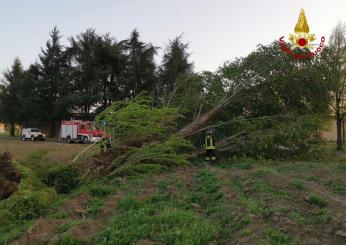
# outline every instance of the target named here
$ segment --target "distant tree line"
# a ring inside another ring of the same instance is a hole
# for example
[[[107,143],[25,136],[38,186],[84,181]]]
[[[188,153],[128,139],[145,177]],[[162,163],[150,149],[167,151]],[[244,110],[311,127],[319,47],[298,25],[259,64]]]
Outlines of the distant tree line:
[[[117,100],[129,100],[145,90],[156,98],[156,103],[160,100],[159,96],[173,89],[178,76],[192,72],[193,65],[188,61],[189,55],[187,51],[188,45],[182,42],[182,35],[169,42],[164,52],[162,64],[157,66],[155,59],[158,49],[151,44],[141,41],[138,31],[134,30],[128,39],[119,42],[109,34],[99,35],[92,28],[74,37],[69,38],[69,45],[61,46],[61,36],[59,31],[56,27],[51,31],[49,39],[39,55],[39,61],[31,65],[25,70],[17,57],[10,69],[4,73],[4,77],[0,89],[0,120],[12,125],[10,134],[14,135],[14,124],[20,124],[26,126],[49,126],[50,136],[55,136],[56,128],[60,120],[69,118],[73,115],[78,114],[80,118],[90,120],[99,112]]]
[[[176,107],[185,118],[179,121],[182,135],[193,135],[206,125],[226,123],[217,129],[221,139],[243,130],[246,124],[246,130],[260,130],[256,137],[262,137],[262,129],[269,125],[275,125],[270,117],[281,119],[277,122],[281,125],[276,127],[286,134],[284,118],[297,118],[292,131],[296,131],[296,127],[308,128],[311,132],[321,127],[320,118],[333,115],[338,123],[338,150],[343,146],[341,123],[345,118],[346,74],[346,26],[340,23],[334,29],[327,45],[319,55],[308,60],[297,60],[281,51],[278,40],[266,45],[258,45],[256,49],[245,57],[226,62],[214,72],[207,71],[195,72],[191,61],[187,43],[183,42],[182,36],[178,36],[169,42],[164,49],[161,64],[156,64],[155,59],[159,48],[150,43],[141,41],[138,31],[134,30],[127,40],[118,41],[109,34],[101,35],[90,29],[74,37],[69,38],[69,45],[63,47],[60,43],[61,37],[57,28],[52,29],[49,39],[39,55],[39,61],[24,70],[19,59],[15,59],[11,68],[4,73],[4,80],[0,89],[0,120],[13,125],[17,123],[26,126],[41,125],[50,126],[50,136],[54,136],[59,121],[78,114],[80,118],[93,120],[95,116],[116,101],[129,100],[144,92],[152,97],[153,107]],[[258,123],[248,124],[251,120],[263,117],[269,122],[264,124]],[[314,125],[302,125],[296,122],[308,123],[314,118],[319,118]],[[234,119],[236,124],[242,121],[242,127],[227,123]],[[298,143],[303,146],[309,134]],[[266,140],[269,146],[275,137]],[[307,116],[298,121],[298,116]],[[283,137],[293,139],[292,135]],[[279,135],[276,131],[272,135]],[[237,140],[243,142],[242,138]]]

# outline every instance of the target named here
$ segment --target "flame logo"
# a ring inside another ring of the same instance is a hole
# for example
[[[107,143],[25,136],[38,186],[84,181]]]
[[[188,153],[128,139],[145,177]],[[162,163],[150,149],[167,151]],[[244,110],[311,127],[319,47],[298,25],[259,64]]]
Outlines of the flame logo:
[[[308,25],[304,10],[302,9],[300,13],[299,18],[294,30],[297,33],[309,33],[309,25]]]
[[[298,21],[294,29],[295,33],[296,34],[290,34],[289,40],[291,41],[292,45],[291,50],[298,48],[303,49],[307,48],[311,50],[313,49],[312,45],[310,43],[316,39],[315,34],[309,34],[310,29],[305,14],[304,10],[302,9],[299,16]]]

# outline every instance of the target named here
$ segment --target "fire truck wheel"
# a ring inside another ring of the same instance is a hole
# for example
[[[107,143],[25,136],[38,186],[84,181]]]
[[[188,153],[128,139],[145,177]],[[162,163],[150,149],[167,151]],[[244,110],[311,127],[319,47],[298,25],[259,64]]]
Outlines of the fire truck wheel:
[[[31,136],[31,141],[34,142],[35,140],[34,136]]]
[[[68,141],[66,142],[70,144],[71,143],[72,143],[71,137],[69,136],[67,136],[66,141]]]
[[[89,140],[87,136],[84,136],[83,139],[83,144],[89,144]]]
[[[24,134],[21,139],[22,141],[26,141],[26,138]]]

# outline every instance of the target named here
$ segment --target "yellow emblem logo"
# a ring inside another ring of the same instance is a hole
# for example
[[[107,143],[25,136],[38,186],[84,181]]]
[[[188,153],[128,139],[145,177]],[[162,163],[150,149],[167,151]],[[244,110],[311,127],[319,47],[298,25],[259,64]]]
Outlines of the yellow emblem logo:
[[[298,21],[294,29],[295,33],[296,34],[290,34],[289,39],[290,40],[292,44],[291,49],[299,48],[302,49],[307,48],[311,50],[314,49],[311,44],[314,40],[316,40],[315,34],[309,34],[309,30],[310,31],[306,16],[305,15],[304,9],[302,9],[300,13]]]
[[[317,55],[321,51],[324,46],[325,38],[326,37],[322,36],[319,44],[313,44],[312,42],[316,40],[315,34],[310,34],[309,32],[310,30],[304,10],[302,9],[299,16],[298,21],[294,28],[295,34],[289,34],[289,40],[291,45],[287,46],[283,35],[279,40],[280,49],[291,56],[297,59],[308,59],[312,57]],[[295,52],[296,48],[304,51],[303,52],[299,51],[300,52]],[[314,48],[314,46],[317,47],[318,48]]]

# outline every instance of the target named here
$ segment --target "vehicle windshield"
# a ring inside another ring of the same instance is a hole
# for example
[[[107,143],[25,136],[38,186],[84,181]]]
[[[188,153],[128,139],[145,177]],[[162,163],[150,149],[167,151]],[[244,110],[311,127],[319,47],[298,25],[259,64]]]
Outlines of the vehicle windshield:
[[[34,128],[33,128],[29,131],[34,132],[40,132],[40,129]]]

